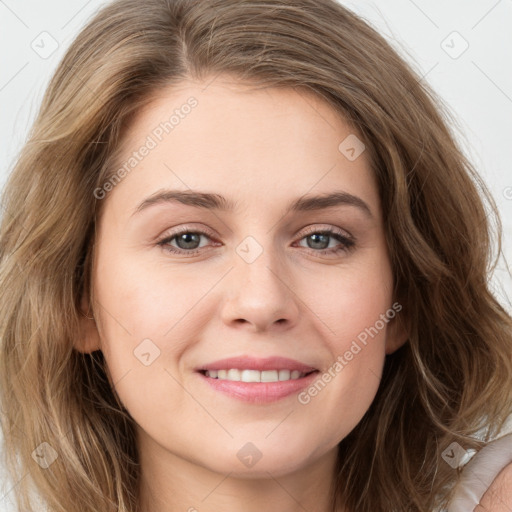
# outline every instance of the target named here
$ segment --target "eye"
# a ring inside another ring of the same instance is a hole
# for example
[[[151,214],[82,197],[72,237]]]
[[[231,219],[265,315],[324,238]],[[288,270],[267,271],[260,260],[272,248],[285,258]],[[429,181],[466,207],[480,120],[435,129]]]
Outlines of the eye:
[[[165,251],[176,254],[180,254],[188,256],[194,255],[200,252],[200,249],[205,246],[200,246],[202,236],[203,237],[211,240],[211,234],[207,232],[199,230],[194,231],[189,228],[183,228],[183,229],[164,238],[157,242],[157,245],[161,246]],[[175,241],[175,245],[171,245]]]
[[[340,230],[331,228],[327,229],[320,229],[312,227],[300,241],[305,240],[309,249],[313,250],[314,253],[318,253],[322,255],[330,255],[337,254],[341,252],[347,252],[355,246],[355,242],[353,238],[347,235]],[[338,244],[333,245],[332,247],[331,242],[338,240]]]
[[[299,241],[306,240],[307,248],[316,254],[327,255],[333,255],[342,252],[347,252],[355,246],[355,242],[353,238],[346,235],[343,231],[331,228],[327,229],[319,229],[312,227]],[[201,252],[205,245],[201,245],[201,239],[213,240],[213,236],[210,232],[199,230],[193,230],[189,227],[185,227],[180,230],[165,237],[157,242],[157,245],[162,247],[166,251],[173,254],[177,254],[185,256],[193,256]],[[339,242],[333,246],[330,243],[334,241]],[[298,247],[304,247],[302,244]]]

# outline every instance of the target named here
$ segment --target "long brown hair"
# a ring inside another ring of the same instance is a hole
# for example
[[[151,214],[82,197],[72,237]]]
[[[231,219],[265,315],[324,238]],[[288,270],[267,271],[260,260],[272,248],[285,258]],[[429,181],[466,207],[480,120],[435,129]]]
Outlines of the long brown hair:
[[[83,355],[72,347],[80,328],[80,297],[89,292],[96,223],[104,202],[93,193],[116,172],[116,158],[129,120],[160,90],[188,78],[207,80],[224,73],[256,86],[293,88],[315,92],[351,124],[365,143],[378,183],[394,277],[395,297],[402,305],[409,336],[407,344],[387,357],[377,397],[359,424],[339,445],[339,459],[332,495],[333,512],[342,501],[354,512],[429,511],[444,505],[459,474],[442,460],[442,452],[454,441],[466,448],[478,448],[497,434],[512,410],[512,320],[490,291],[487,283],[501,250],[501,228],[495,204],[475,171],[455,143],[448,111],[424,82],[372,27],[333,0],[117,0],[100,11],[73,42],[48,86],[40,111],[5,189],[0,237],[0,346],[2,423],[8,464],[17,486],[15,491],[21,510],[33,510],[30,499],[31,484],[51,512],[138,511],[139,468],[133,421],[111,388],[101,351]],[[40,451],[58,458],[46,468],[35,463]],[[475,435],[483,427],[484,439]]]

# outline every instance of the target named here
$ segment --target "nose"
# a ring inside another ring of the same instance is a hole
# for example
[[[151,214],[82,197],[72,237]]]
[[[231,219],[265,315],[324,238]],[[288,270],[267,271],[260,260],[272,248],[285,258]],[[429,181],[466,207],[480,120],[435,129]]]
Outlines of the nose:
[[[255,261],[249,262],[234,253],[234,263],[235,267],[226,278],[222,311],[222,320],[227,325],[238,328],[246,328],[256,332],[271,330],[283,331],[291,328],[297,323],[299,316],[299,304],[300,300],[294,288],[290,273],[286,268],[282,258],[277,258],[274,252],[266,248]]]

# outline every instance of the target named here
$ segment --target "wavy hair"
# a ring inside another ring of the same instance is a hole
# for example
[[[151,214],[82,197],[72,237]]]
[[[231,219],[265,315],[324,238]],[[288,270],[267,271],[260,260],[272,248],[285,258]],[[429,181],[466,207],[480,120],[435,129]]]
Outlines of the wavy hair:
[[[427,512],[445,505],[459,474],[442,460],[442,453],[453,441],[476,450],[498,434],[512,410],[512,319],[490,291],[489,280],[501,252],[501,226],[495,203],[474,168],[455,143],[454,120],[444,104],[386,40],[365,21],[332,0],[116,0],[94,16],[70,46],[48,86],[40,110],[3,192],[3,216],[0,228],[0,394],[6,461],[17,485],[15,492],[20,510],[34,511],[32,491],[36,491],[49,512],[139,512],[138,489],[140,470],[133,420],[115,395],[101,351],[83,354],[73,347],[80,330],[80,301],[84,293],[89,297],[96,227],[104,203],[93,192],[113,175],[124,133],[136,114],[162,89],[187,79],[206,80],[223,73],[259,87],[284,87],[315,93],[340,114],[364,142],[378,184],[394,278],[394,298],[405,306],[401,314],[408,330],[408,342],[386,358],[382,380],[373,404],[353,431],[341,441],[332,497],[333,512],[342,502],[356,512]],[[46,470],[34,462],[48,443],[58,457]]]

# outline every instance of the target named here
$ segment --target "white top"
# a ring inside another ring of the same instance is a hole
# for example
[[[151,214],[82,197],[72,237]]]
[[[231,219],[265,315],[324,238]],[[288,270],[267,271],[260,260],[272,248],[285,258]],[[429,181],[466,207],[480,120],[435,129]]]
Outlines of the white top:
[[[501,471],[507,466],[512,463],[512,432],[492,441],[474,455],[464,468],[461,474],[461,477],[455,488],[455,493],[446,512],[473,512],[475,508],[480,502],[483,496]]]

